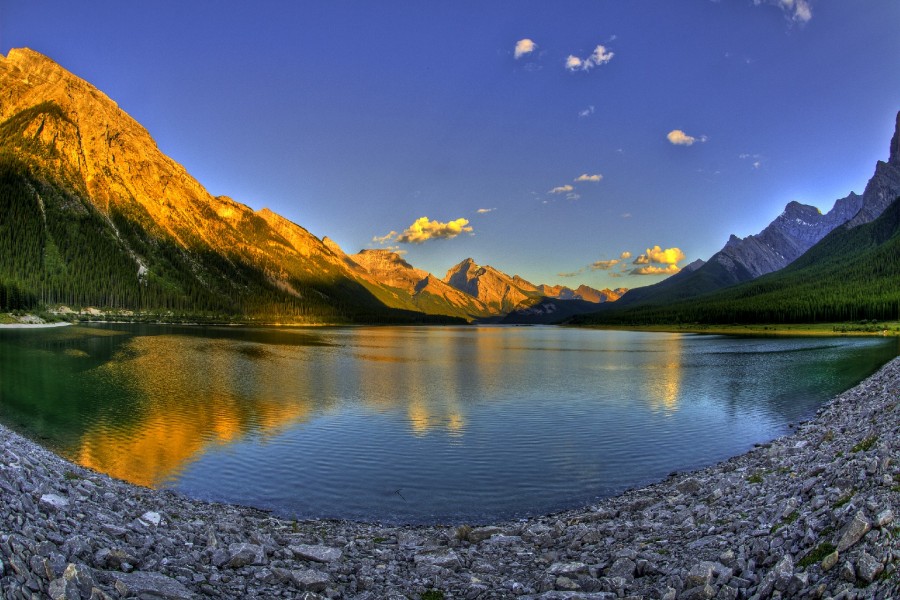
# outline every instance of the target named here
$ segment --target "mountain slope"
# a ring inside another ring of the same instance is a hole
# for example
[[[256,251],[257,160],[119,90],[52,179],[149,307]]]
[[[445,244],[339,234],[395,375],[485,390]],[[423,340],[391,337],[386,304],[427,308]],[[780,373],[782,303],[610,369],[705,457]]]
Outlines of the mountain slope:
[[[387,250],[369,249],[350,256],[352,260],[385,285],[407,295],[411,307],[426,313],[458,317],[470,320],[492,316],[491,310],[478,299],[451,286],[427,272],[413,267],[398,254]]]
[[[645,303],[668,303],[697,296],[756,278],[762,275],[782,269],[797,259],[838,226],[846,223],[857,226],[871,221],[879,215],[900,192],[900,113],[898,113],[887,162],[877,161],[875,171],[861,196],[854,193],[836,201],[832,209],[823,215],[814,207],[793,202],[786,206],[784,212],[758,234],[742,239],[732,235],[724,247],[705,263],[687,274],[681,273],[657,284],[632,290],[623,296],[616,305],[617,309]]]
[[[862,319],[900,320],[900,196],[875,220],[861,225],[845,224],[834,230],[806,253],[785,269],[727,289],[665,306],[643,305],[603,315],[586,315],[574,320],[579,323],[623,323],[636,324],[689,322],[694,323],[800,323],[854,321]]]
[[[0,60],[0,164],[5,251],[0,256],[0,283],[8,290],[16,290],[18,304],[36,301],[117,308],[202,312],[302,322],[414,319],[422,317],[387,309],[384,299],[393,295],[376,281],[360,276],[349,260],[301,227],[266,210],[258,211],[225,197],[213,197],[177,163],[162,153],[146,130],[97,89],[36,52],[19,48]]]

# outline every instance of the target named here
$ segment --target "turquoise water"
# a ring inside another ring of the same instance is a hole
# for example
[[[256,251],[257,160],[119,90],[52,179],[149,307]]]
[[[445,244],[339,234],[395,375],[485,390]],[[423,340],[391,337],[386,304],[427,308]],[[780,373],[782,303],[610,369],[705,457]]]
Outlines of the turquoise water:
[[[253,505],[292,517],[329,517],[396,522],[477,522],[549,512],[578,505],[665,477],[670,472],[708,465],[790,431],[788,425],[810,417],[822,402],[859,381],[898,353],[897,338],[751,338],[585,330],[548,327],[450,327],[273,329],[106,325],[45,330],[0,330],[0,421],[80,463],[142,485],[173,489],[195,497]]]

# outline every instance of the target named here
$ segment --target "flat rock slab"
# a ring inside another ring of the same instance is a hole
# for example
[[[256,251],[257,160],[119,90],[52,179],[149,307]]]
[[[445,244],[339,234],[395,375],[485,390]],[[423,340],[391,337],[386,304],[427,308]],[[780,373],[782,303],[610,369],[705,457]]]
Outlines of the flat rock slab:
[[[288,547],[295,557],[305,560],[324,563],[329,563],[340,559],[342,555],[342,551],[338,548],[321,545],[293,545]]]
[[[132,596],[144,599],[177,600],[191,600],[196,596],[177,580],[156,572],[142,572],[122,573],[116,572],[111,574],[116,581],[115,588],[124,596]]]

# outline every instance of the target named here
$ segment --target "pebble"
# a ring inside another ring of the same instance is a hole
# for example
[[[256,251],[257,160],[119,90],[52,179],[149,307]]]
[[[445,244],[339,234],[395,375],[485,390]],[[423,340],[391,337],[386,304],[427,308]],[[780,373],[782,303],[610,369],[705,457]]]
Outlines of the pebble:
[[[894,515],[900,496],[900,357],[868,379],[822,406],[815,417],[791,429],[792,433],[725,462],[691,473],[677,473],[658,483],[575,510],[509,522],[421,526],[388,525],[342,521],[292,521],[250,508],[196,501],[170,492],[137,487],[72,464],[0,425],[0,598],[59,598],[64,600],[299,598],[307,600],[418,600],[426,596],[450,599],[609,600],[616,598],[654,600],[800,598],[900,598],[900,540]],[[862,450],[858,441],[872,438],[878,442]]]

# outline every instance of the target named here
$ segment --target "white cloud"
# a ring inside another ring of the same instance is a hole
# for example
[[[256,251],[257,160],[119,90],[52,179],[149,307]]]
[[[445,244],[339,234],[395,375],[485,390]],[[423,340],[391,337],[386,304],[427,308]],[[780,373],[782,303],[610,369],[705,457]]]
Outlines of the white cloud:
[[[589,105],[588,107],[580,111],[579,110],[578,116],[581,118],[585,118],[595,113],[595,109],[594,105]]]
[[[484,214],[492,212],[496,210],[496,208],[480,208],[475,212],[478,214]]]
[[[395,239],[398,235],[397,232],[392,230],[391,232],[383,236],[376,236],[372,238],[372,242],[379,244],[384,244]]]
[[[684,145],[689,146],[697,142],[706,142],[708,138],[704,134],[704,136],[695,137],[687,134],[684,131],[677,129],[671,131],[666,135],[669,142],[675,145]]]
[[[604,177],[599,174],[594,174],[590,175],[586,174],[582,174],[573,181],[578,182],[598,182]]]
[[[535,50],[536,46],[535,42],[533,40],[526,38],[517,41],[515,46],[514,55],[515,59],[519,59],[526,55],[530,54]]]
[[[472,233],[473,229],[467,219],[462,218],[444,223],[434,220],[430,220],[426,217],[421,217],[400,234],[393,230],[388,235],[372,238],[378,243],[382,244],[389,241],[395,241],[399,243],[405,243],[420,244],[431,239],[452,239],[463,233]]]
[[[567,194],[566,195],[566,199],[571,200],[577,200],[581,198],[580,194],[574,193],[575,192],[571,192]]]
[[[602,45],[597,45],[591,55],[583,59],[573,55],[569,55],[566,59],[565,68],[570,71],[576,71],[580,70],[587,71],[595,67],[609,63],[616,54]]]
[[[631,218],[632,216],[632,214],[627,212],[620,214],[621,218]]]
[[[793,22],[804,24],[810,21],[812,17],[811,0],[754,0],[754,5],[759,6],[764,4],[777,6],[782,10],[787,18]]]
[[[761,161],[755,161],[752,166],[753,166],[754,169],[759,169],[761,166]]]
[[[574,190],[573,186],[566,184],[567,185],[558,186],[554,188],[549,191],[550,194],[555,194],[568,193]]]

